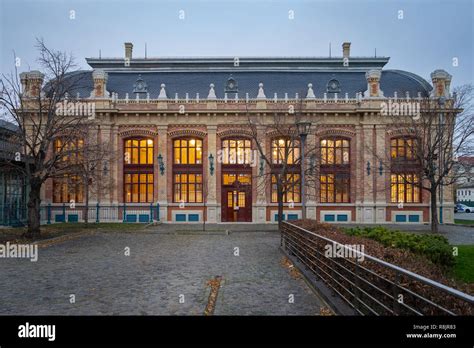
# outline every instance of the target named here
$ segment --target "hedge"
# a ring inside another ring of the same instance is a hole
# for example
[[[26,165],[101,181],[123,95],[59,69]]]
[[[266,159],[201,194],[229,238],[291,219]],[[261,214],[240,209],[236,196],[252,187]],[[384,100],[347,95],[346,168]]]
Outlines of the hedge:
[[[453,248],[449,244],[448,240],[443,236],[437,235],[408,233],[391,230],[381,226],[375,227],[367,227],[345,228],[344,231],[348,235],[364,237],[377,241],[387,247],[406,249],[416,254],[421,255],[427,258],[435,264],[447,268],[453,267],[455,263],[455,258],[453,254]]]

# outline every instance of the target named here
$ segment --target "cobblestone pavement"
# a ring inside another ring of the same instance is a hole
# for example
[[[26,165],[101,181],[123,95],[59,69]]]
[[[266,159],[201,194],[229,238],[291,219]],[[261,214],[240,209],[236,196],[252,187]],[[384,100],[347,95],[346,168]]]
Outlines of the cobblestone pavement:
[[[0,259],[0,314],[19,315],[202,315],[207,305],[210,291],[207,282],[216,276],[223,276],[222,286],[219,290],[214,315],[318,315],[321,302],[302,279],[294,279],[281,263],[283,256],[279,249],[279,234],[274,232],[239,232],[228,234],[199,235],[187,234],[179,235],[143,232],[129,233],[98,233],[39,249],[39,258],[36,263],[26,259]],[[125,247],[130,247],[130,256],[125,256]],[[70,303],[70,294],[75,294],[75,303]],[[294,303],[289,303],[290,295],[294,295]],[[235,248],[239,248],[239,256],[235,256]]]

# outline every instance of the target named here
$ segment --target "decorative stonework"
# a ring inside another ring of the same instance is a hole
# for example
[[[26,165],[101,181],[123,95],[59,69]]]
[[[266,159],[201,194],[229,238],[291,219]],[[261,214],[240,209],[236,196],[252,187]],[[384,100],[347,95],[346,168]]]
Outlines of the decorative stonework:
[[[158,131],[155,126],[146,127],[140,126],[141,127],[131,126],[120,126],[119,129],[118,134],[123,137],[134,136],[145,136],[143,135],[150,136],[156,136],[158,135]]]
[[[219,126],[219,131],[218,129],[217,134],[220,138],[234,136],[245,136],[252,137],[253,135],[252,131],[248,129],[245,129],[245,125],[240,128],[234,128],[235,126],[232,128]]]
[[[194,136],[202,138],[205,138],[207,134],[205,130],[202,130],[194,128],[188,129],[181,127],[182,128],[174,129],[168,131],[168,137],[173,138],[187,136]]]
[[[329,128],[323,127],[325,128],[316,130],[315,134],[318,136],[329,135],[336,135],[349,137],[353,137],[357,136],[355,130],[353,130],[345,128]]]
[[[416,132],[412,129],[407,129],[406,127],[404,128],[399,128],[391,129],[387,130],[386,134],[389,136],[400,135],[414,134]]]

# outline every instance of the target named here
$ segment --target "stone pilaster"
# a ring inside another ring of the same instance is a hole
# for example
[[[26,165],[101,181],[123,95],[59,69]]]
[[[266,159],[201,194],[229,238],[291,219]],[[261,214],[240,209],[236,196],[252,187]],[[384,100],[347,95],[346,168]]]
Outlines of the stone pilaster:
[[[257,149],[257,157],[258,155],[257,164],[257,176],[254,181],[254,184],[256,184],[256,191],[257,197],[255,206],[254,206],[252,214],[253,218],[253,222],[264,223],[266,222],[266,215],[267,197],[266,195],[268,186],[271,179],[267,174],[269,170],[268,166],[265,162],[264,167],[264,175],[260,175],[260,169],[261,163],[260,154]],[[262,149],[265,156],[267,156],[267,140],[264,127],[257,127],[257,141],[262,145]]]
[[[158,128],[158,143],[156,149],[157,149],[154,160],[155,160],[155,164],[154,169],[156,174],[155,174],[157,185],[154,186],[157,187],[157,195],[156,199],[160,206],[160,217],[161,221],[166,221],[168,214],[168,203],[167,199],[168,195],[168,190],[172,191],[172,187],[169,187],[167,179],[169,175],[168,171],[170,171],[173,169],[167,165],[168,161],[168,150],[166,152],[168,141],[167,125],[161,125],[156,128]],[[163,176],[161,173],[159,167],[158,156],[161,155],[165,166],[165,170]]]
[[[216,184],[217,180],[216,178],[217,174],[217,136],[216,132],[218,127],[213,125],[207,127],[207,157],[204,161],[205,165],[206,164],[204,169],[206,173],[207,179],[205,187],[205,192],[207,211],[207,222],[213,223],[220,221],[220,217],[218,220],[218,207],[216,194],[217,190]],[[214,172],[211,174],[209,159],[211,153],[214,158]]]

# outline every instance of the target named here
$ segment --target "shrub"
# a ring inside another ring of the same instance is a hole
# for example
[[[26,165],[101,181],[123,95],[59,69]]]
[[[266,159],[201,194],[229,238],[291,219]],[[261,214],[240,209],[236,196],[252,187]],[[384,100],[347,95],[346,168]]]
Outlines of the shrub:
[[[369,238],[379,242],[385,246],[409,250],[414,253],[425,257],[434,263],[443,267],[450,268],[455,265],[455,260],[452,248],[449,244],[448,240],[444,236],[436,235],[420,234],[408,233],[397,231],[393,231],[381,226],[376,227],[350,228],[344,229],[344,232],[349,235]]]

